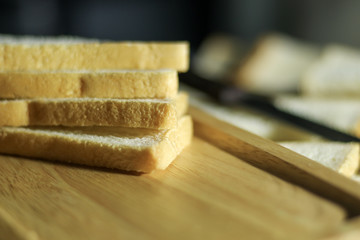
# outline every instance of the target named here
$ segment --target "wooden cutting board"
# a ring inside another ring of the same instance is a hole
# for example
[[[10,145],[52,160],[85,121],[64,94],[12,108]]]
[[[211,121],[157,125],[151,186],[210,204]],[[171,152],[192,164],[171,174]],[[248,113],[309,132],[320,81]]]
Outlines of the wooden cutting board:
[[[193,118],[195,134],[208,142],[233,155],[236,156],[252,165],[264,170],[289,182],[302,187],[318,195],[337,203],[345,209],[350,217],[360,216],[360,185],[354,181],[341,175],[322,165],[266,139],[260,137],[222,121],[192,106],[189,111]]]
[[[0,239],[317,239],[330,234],[344,222],[345,212],[343,208],[253,166],[238,158],[231,155],[196,137],[191,143],[166,171],[160,171],[145,175],[132,175],[121,172],[7,156],[0,156]]]

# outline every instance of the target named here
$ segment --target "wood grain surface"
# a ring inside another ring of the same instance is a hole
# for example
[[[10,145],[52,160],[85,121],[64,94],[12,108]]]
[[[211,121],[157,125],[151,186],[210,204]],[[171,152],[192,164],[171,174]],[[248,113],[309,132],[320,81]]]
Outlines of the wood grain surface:
[[[195,137],[192,144],[183,152],[167,170],[144,175],[139,175],[101,169],[90,168],[0,155],[0,239],[135,239],[316,239],[326,236],[344,222],[344,210],[336,205],[253,166]]]
[[[318,195],[335,202],[345,208],[351,217],[360,216],[360,184],[347,178],[328,168],[320,164],[279,145],[271,141],[260,137],[222,121],[217,119],[195,107],[191,106],[189,110],[194,122],[194,127],[195,135],[232,154],[253,165],[287,181],[302,187]]]
[[[330,233],[330,235],[322,239],[323,240],[359,240],[360,238],[360,217],[358,217],[351,219],[350,221],[344,222],[345,223],[341,225],[332,233]]]

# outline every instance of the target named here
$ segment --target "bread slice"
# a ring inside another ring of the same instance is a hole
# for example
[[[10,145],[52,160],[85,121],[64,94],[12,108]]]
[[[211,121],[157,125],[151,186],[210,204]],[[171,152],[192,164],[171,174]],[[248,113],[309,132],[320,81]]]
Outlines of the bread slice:
[[[352,134],[356,134],[356,126],[360,119],[360,100],[355,99],[341,98],[333,98],[333,99],[313,97],[284,96],[283,96],[280,96],[275,99],[275,105],[284,110],[304,117],[309,119],[326,125],[345,132]]]
[[[66,126],[116,126],[140,128],[169,129],[176,126],[178,119],[186,110],[188,104],[186,94],[181,92],[178,97],[174,99],[110,99],[88,98],[50,99],[12,100],[8,100],[0,101],[0,126],[55,126],[59,125]]]
[[[360,52],[359,50],[337,45],[330,45],[325,48],[321,58],[308,69],[301,80],[301,90],[302,94],[306,95],[328,97],[360,97]]]
[[[235,75],[235,84],[250,91],[266,94],[271,94],[279,92],[297,91],[301,75],[319,55],[319,51],[316,47],[281,34],[273,33],[260,38],[254,49],[253,53],[248,56],[244,63],[240,66]]]
[[[177,127],[172,129],[162,130],[141,129],[114,127],[76,127],[72,128],[60,127],[38,128],[22,128],[4,127],[0,128],[0,152],[2,153],[72,163],[101,167],[113,168],[130,171],[146,172],[150,172],[157,169],[165,169],[176,157],[182,150],[186,146],[190,144],[192,136],[192,122],[190,116],[185,116],[180,119]]]
[[[189,44],[186,42],[102,42],[95,40],[87,40],[75,38],[63,37],[48,38],[42,37],[14,37],[5,35],[0,37],[0,70],[57,70],[62,69],[85,70],[114,69],[142,69],[153,70],[166,68],[173,69],[183,72],[188,70],[189,64]]]
[[[351,180],[352,179],[360,184],[360,174],[359,173],[353,176],[352,176]]]
[[[324,48],[322,52],[321,59],[325,61],[331,61],[335,62],[344,63],[346,62],[352,64],[350,63],[359,62],[360,60],[360,49],[338,44],[329,44]]]
[[[216,33],[215,34],[211,34],[204,39],[192,59],[191,69],[194,73],[198,75],[214,81],[227,78],[229,74],[233,71],[234,65],[236,65],[246,53],[246,45],[244,42],[230,34]]]
[[[355,175],[359,168],[360,146],[358,143],[349,143],[327,142],[280,142],[281,145],[304,156],[332,169],[348,177]]]
[[[178,79],[177,72],[173,70],[141,71],[117,70],[82,71],[76,70],[71,71],[60,70],[58,71],[0,71],[0,98],[14,99],[33,98],[79,98],[83,97],[100,98],[120,98],[124,99],[133,98],[155,98],[160,99],[169,98],[173,98],[177,95],[178,87]]]
[[[189,87],[180,84],[180,89],[186,91],[190,96],[190,104],[193,106],[202,110],[221,120],[238,127],[246,130],[262,137],[276,141],[289,141],[300,140],[304,141],[317,140],[317,136],[311,134],[270,118],[262,114],[240,106],[229,106],[225,107],[217,103],[201,92]]]

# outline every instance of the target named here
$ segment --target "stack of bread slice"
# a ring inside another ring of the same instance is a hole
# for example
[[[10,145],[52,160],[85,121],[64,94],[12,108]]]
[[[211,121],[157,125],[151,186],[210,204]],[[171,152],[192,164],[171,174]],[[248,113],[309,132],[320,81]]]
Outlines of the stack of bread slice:
[[[2,36],[0,43],[0,153],[10,154],[101,167],[115,168],[128,171],[149,172],[158,169],[165,169],[191,140],[192,134],[192,122],[190,117],[186,115],[188,101],[186,93],[178,93],[178,71],[185,72],[189,65],[189,47],[187,42],[105,42],[72,38],[37,38]]]

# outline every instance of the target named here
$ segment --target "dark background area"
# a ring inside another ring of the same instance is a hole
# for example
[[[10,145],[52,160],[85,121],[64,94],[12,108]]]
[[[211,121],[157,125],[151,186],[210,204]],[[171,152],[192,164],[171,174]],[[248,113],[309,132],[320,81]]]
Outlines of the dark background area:
[[[151,1],[143,0],[104,0],[100,1],[90,0],[0,0],[0,33],[12,34],[43,35],[76,35],[86,37],[114,40],[189,40],[195,49],[207,35],[216,32],[228,33],[249,41],[253,40],[261,34],[271,31],[279,31],[306,40],[321,44],[331,42],[360,46],[360,0],[305,0],[301,1],[279,0],[212,0],[206,1],[184,0],[155,0]]]

